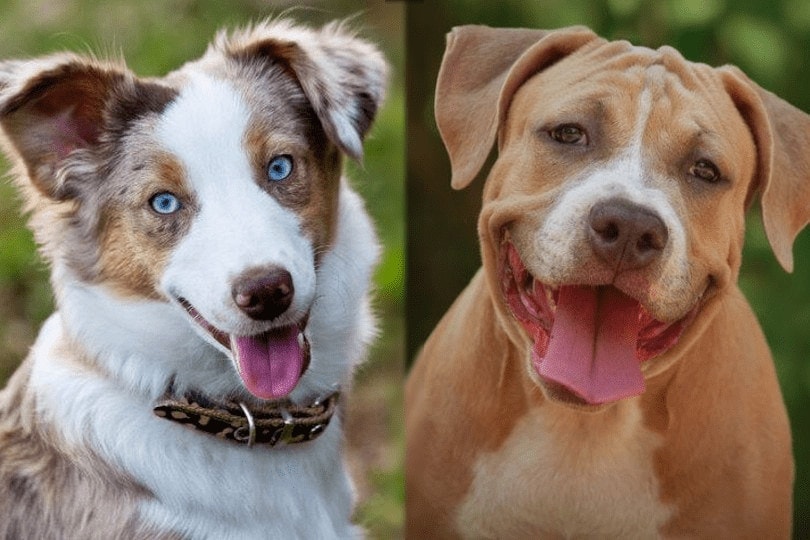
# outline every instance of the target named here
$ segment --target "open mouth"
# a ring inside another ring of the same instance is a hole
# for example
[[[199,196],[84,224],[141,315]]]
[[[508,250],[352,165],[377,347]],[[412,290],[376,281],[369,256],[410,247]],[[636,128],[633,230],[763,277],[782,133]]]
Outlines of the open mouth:
[[[293,390],[308,367],[310,360],[310,346],[304,334],[307,321],[307,316],[297,324],[274,328],[259,334],[247,336],[239,336],[226,333],[213,326],[184,298],[177,298],[179,303],[196,323],[216,341],[231,352],[234,364],[247,390],[256,397],[266,400],[280,399],[286,396]]]
[[[673,348],[698,310],[697,305],[678,321],[666,323],[656,320],[639,301],[610,285],[591,286],[574,284],[552,287],[540,282],[529,273],[512,243],[505,239],[502,246],[500,275],[503,294],[512,313],[533,340],[532,358],[534,367],[548,392],[559,400],[585,405],[599,405],[642,394],[646,388],[641,364]]]

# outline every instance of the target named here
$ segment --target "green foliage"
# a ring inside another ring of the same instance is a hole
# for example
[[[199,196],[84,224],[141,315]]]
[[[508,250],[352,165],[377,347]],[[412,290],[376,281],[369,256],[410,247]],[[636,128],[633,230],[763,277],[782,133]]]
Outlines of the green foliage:
[[[389,91],[386,107],[380,113],[379,122],[369,135],[365,145],[365,157],[362,164],[350,162],[348,166],[350,178],[355,179],[353,184],[367,201],[374,201],[369,204],[369,209],[378,225],[384,250],[381,262],[376,275],[378,290],[384,297],[393,299],[400,303],[404,302],[403,276],[404,272],[404,152],[391,151],[395,148],[402,148],[402,139],[404,131],[404,120],[401,113],[404,108],[404,98],[401,86],[397,85]]]

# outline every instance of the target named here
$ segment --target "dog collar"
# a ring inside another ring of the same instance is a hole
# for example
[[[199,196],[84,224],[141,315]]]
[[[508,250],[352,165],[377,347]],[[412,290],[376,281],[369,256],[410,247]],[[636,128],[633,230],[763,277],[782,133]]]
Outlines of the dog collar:
[[[270,402],[266,405],[248,408],[244,403],[236,401],[215,402],[196,392],[192,392],[179,397],[171,395],[171,391],[160,399],[153,409],[155,415],[223,439],[252,446],[256,443],[270,445],[299,443],[313,440],[324,432],[335,412],[340,391],[335,391],[324,398],[320,398],[308,406],[297,405],[287,400]]]

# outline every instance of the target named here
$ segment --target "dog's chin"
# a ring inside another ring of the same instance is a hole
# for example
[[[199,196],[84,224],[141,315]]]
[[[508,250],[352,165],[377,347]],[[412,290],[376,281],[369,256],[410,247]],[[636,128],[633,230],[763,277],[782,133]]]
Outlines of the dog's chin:
[[[642,394],[646,388],[644,373],[646,364],[666,353],[676,346],[684,332],[700,310],[702,295],[695,300],[687,311],[674,321],[665,322],[654,319],[649,308],[631,292],[622,291],[612,285],[570,284],[550,286],[535,278],[527,269],[514,245],[506,237],[501,245],[499,276],[502,293],[511,314],[532,340],[530,373],[548,400],[581,410],[597,411],[621,400]]]
[[[293,391],[310,365],[310,346],[305,334],[308,318],[308,314],[293,323],[273,326],[261,332],[247,335],[226,332],[218,328],[203,317],[200,313],[189,301],[182,297],[176,297],[175,301],[187,315],[196,331],[210,344],[230,358],[247,392],[261,400],[275,400],[284,399]]]
[[[530,370],[530,377],[539,385],[546,400],[569,408],[588,413],[596,413],[602,411],[615,405],[617,401],[596,404],[590,403],[563,385],[546,379],[537,374],[535,367],[531,365]]]

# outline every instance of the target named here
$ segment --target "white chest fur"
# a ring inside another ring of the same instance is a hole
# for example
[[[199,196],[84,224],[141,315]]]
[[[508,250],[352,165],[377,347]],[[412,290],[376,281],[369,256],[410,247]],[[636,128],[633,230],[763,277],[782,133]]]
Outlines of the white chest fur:
[[[547,405],[533,410],[520,419],[509,436],[497,451],[483,455],[474,466],[474,478],[470,489],[457,514],[457,527],[466,538],[652,538],[659,536],[657,530],[670,515],[669,509],[660,502],[652,457],[661,439],[643,426],[641,412],[636,401],[627,401],[601,413],[587,414]]]
[[[33,349],[32,387],[36,393],[39,413],[49,424],[57,426],[69,453],[72,448],[90,448],[109,465],[148,490],[153,497],[144,499],[138,511],[141,518],[161,531],[175,531],[196,539],[309,538],[358,538],[362,534],[350,521],[353,494],[349,478],[342,465],[339,450],[342,438],[340,417],[333,418],[324,435],[309,443],[272,448],[258,446],[252,449],[216,439],[159,418],[151,412],[153,400],[126,389],[98,369],[71,356],[59,314],[55,314],[45,324]],[[127,359],[119,355],[108,358],[124,365]]]

